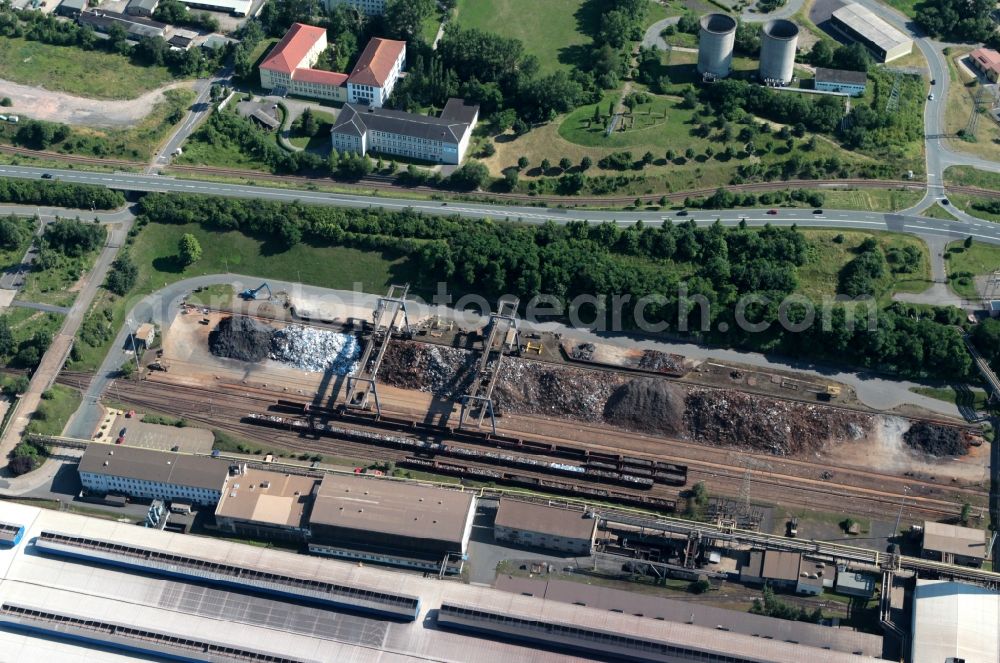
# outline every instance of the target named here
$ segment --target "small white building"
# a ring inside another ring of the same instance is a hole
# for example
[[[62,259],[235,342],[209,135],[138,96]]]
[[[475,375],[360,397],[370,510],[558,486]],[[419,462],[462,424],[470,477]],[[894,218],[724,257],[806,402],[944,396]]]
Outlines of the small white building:
[[[814,85],[816,90],[820,91],[845,93],[851,96],[860,96],[864,94],[867,82],[867,74],[863,72],[816,67]]]

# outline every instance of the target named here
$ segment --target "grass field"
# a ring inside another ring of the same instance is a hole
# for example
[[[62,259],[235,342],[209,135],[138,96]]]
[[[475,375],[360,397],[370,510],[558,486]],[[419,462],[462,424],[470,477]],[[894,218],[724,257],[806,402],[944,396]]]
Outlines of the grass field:
[[[48,147],[51,151],[109,158],[121,158],[139,161],[147,161],[175,124],[174,120],[185,113],[195,98],[194,92],[186,87],[165,91],[163,100],[156,104],[140,123],[128,129],[110,130],[73,126],[67,138]],[[0,143],[12,143],[19,125],[0,122]],[[60,162],[52,162],[53,166],[61,168],[74,167]],[[101,170],[100,166],[87,165],[87,170]],[[37,165],[46,165],[43,160],[28,162]],[[12,157],[25,161],[25,157]],[[117,167],[109,170],[121,170]]]
[[[976,169],[970,166],[951,166],[946,169],[944,175],[945,185],[958,185],[973,186],[993,190],[1000,191],[1000,173],[985,171]]]
[[[936,387],[911,387],[909,391],[954,404],[970,405],[977,410],[985,410],[988,406],[988,395],[984,390],[977,388],[969,388],[963,385],[960,393],[952,386]]]
[[[498,0],[459,0],[455,20],[460,27],[474,28],[521,40],[526,52],[537,57],[543,74],[582,60],[587,56],[585,46],[591,41],[583,28],[596,22],[596,17],[587,15],[587,4],[582,0]]]
[[[928,248],[922,241],[909,235],[899,233],[851,231],[799,228],[800,232],[807,237],[814,246],[814,250],[807,264],[799,268],[799,292],[817,300],[835,295],[839,279],[839,274],[844,265],[855,257],[857,248],[866,237],[875,237],[884,250],[894,247],[916,246],[922,254],[921,264],[914,274],[893,275],[883,299],[899,292],[923,292],[930,284],[930,270]],[[839,236],[844,237],[842,242],[833,241]]]
[[[62,316],[21,307],[9,307],[4,314],[11,328],[15,342],[19,343],[29,338],[37,332],[42,332],[55,335],[63,321]]]
[[[116,332],[123,323],[126,308],[140,296],[161,288],[170,283],[197,275],[231,272],[269,279],[293,281],[330,288],[352,289],[357,282],[365,292],[381,292],[391,283],[419,281],[419,276],[410,270],[405,260],[392,255],[335,246],[317,247],[301,243],[286,251],[273,250],[273,240],[249,237],[237,231],[223,232],[207,231],[198,224],[154,224],[144,226],[130,249],[130,256],[140,271],[136,285],[125,300],[102,289],[91,311],[109,311],[112,318],[111,326]],[[74,352],[78,358],[72,364],[75,370],[94,369],[100,364],[110,345],[110,340],[100,346],[91,346],[78,339]],[[203,249],[203,256],[198,262],[185,268],[179,265],[176,257],[178,241],[184,233],[191,233],[198,239]]]
[[[911,18],[914,18],[916,14],[916,6],[920,0],[887,0],[887,4],[898,10]],[[915,47],[914,50],[918,50]]]
[[[319,129],[314,136],[305,135],[298,133],[293,130],[289,131],[289,142],[293,145],[297,147],[314,151],[320,151],[325,154],[330,152],[330,130],[336,118],[330,113],[314,110],[313,115],[320,124]]]
[[[952,274],[966,272],[979,276],[989,274],[1000,268],[1000,246],[973,241],[971,248],[965,249],[962,241],[956,241],[948,245],[945,255],[948,262],[948,272]],[[952,288],[958,295],[970,299],[978,299],[980,296],[974,284],[971,280],[966,283],[956,279],[950,282]]]
[[[34,220],[26,217],[18,217],[15,222],[23,229],[24,240],[15,247],[8,249],[0,248],[0,274],[8,269],[19,265],[25,253],[33,240],[33,235],[36,225]]]
[[[79,406],[82,400],[80,392],[69,387],[57,384],[52,386],[43,396],[38,409],[28,426],[28,432],[43,435],[60,435],[70,417]]]
[[[0,78],[31,86],[44,86],[47,90],[59,91],[81,96],[102,99],[131,99],[171,81],[173,77],[165,67],[142,67],[134,65],[124,56],[72,47],[55,46],[21,38],[6,37],[0,41]]]
[[[1000,214],[993,213],[981,209],[973,208],[972,203],[976,201],[986,202],[984,199],[971,196],[964,194],[948,193],[948,199],[952,207],[957,208],[969,214],[988,221],[996,222],[1000,222]]]
[[[101,250],[99,246],[98,248],[78,258],[61,257],[60,265],[44,270],[33,270],[28,273],[23,287],[17,295],[17,300],[69,307],[75,299],[77,291],[75,285],[85,273],[90,270]]]
[[[945,108],[945,131],[949,134],[955,134],[968,128],[975,104],[975,98],[981,89],[978,84],[968,85],[976,79],[963,68],[958,67],[954,62],[970,52],[972,48],[953,49],[947,60],[951,82]],[[975,129],[970,137],[963,138],[952,138],[947,144],[954,150],[988,159],[1000,159],[1000,127],[985,114],[980,114]],[[984,100],[992,97],[991,93],[985,93]]]
[[[939,219],[948,220],[957,220],[955,216],[949,212],[938,203],[937,202],[922,212],[922,216]]]

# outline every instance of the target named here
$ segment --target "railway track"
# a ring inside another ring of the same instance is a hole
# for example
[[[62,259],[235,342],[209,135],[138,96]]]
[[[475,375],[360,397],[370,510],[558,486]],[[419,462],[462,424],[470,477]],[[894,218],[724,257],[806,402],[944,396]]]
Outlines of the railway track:
[[[451,192],[426,186],[405,186],[394,183],[395,179],[388,176],[369,176],[355,182],[339,182],[327,176],[280,175],[248,170],[186,165],[170,165],[168,172],[237,178],[257,181],[301,184],[307,187],[325,183],[357,189],[359,193],[375,190],[392,191],[400,193],[411,192],[433,195]],[[715,187],[659,194],[644,194],[637,196],[585,197],[536,196],[514,193],[463,193],[458,198],[471,201],[504,203],[531,206],[551,206],[571,208],[578,206],[630,206],[637,199],[648,204],[656,203],[663,197],[672,202],[678,202],[690,197],[707,197],[716,192]],[[833,180],[793,180],[728,185],[727,190],[746,193],[777,191],[795,188],[858,188],[881,189],[923,189],[925,185],[908,180],[876,180],[853,178]],[[138,170],[145,170],[146,163],[117,159],[108,159],[36,150],[13,146],[0,146],[0,152],[34,158],[47,159],[75,164]],[[946,185],[947,191],[991,198],[1000,198],[1000,192],[966,185]]]
[[[314,438],[277,429],[262,430],[239,420],[251,411],[266,413],[276,399],[274,394],[246,392],[239,394],[227,393],[226,389],[208,389],[195,386],[137,382],[126,385],[126,399],[133,406],[182,417],[191,422],[222,430],[266,446],[276,446],[302,453],[330,455],[380,461],[399,461],[408,456],[405,452],[331,438]],[[754,472],[751,476],[755,499],[814,509],[835,504],[846,509],[848,504],[853,504],[857,513],[876,513],[886,518],[899,510],[901,493],[829,483],[776,472]],[[720,463],[709,463],[676,456],[690,468],[690,481],[705,478],[718,493],[732,495],[745,474],[745,467]],[[912,493],[907,499],[907,512],[936,518],[952,517],[962,508],[960,503]],[[677,496],[679,491],[657,486],[650,494]],[[380,431],[384,429],[374,426],[362,426],[352,422],[349,427],[361,430]],[[450,444],[471,448],[476,446],[440,436]],[[899,477],[871,474],[875,478],[899,481]],[[584,445],[594,449],[621,451],[607,446]],[[655,455],[656,460],[675,460],[673,456]],[[428,439],[430,435],[420,435],[416,439]],[[480,463],[481,468],[492,467],[487,463]],[[544,473],[533,473],[544,478]]]

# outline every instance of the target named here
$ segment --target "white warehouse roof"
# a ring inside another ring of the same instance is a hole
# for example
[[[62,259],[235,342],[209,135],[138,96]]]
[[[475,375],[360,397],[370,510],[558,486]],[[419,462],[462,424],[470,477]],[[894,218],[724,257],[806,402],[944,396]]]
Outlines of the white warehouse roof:
[[[1000,622],[1000,593],[974,585],[956,582],[935,580],[918,580],[914,595],[914,606],[912,636],[912,663],[941,663],[948,660],[960,659],[970,662],[1000,661],[1000,637],[997,626]]]
[[[888,54],[901,47],[908,45],[912,49],[912,40],[901,32],[876,15],[869,9],[855,2],[851,2],[832,12],[835,18],[853,30],[859,35]]]

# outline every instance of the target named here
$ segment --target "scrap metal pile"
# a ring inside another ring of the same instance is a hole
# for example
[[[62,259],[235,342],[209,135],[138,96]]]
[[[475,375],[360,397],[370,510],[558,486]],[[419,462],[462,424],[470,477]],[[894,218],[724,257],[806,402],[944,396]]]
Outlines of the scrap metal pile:
[[[221,320],[209,336],[209,348],[213,355],[248,362],[259,362],[269,358],[288,364],[305,371],[316,372],[329,371],[340,376],[354,371],[360,352],[358,341],[353,335],[336,333],[299,325],[291,325],[278,329],[246,316],[231,316]]]

